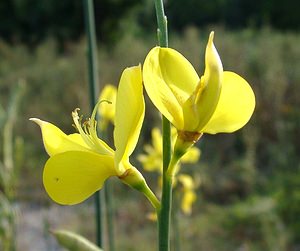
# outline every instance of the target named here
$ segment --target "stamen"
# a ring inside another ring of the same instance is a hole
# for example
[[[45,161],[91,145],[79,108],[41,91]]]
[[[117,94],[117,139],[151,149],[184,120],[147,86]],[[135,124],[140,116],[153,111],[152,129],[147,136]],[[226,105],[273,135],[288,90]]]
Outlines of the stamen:
[[[105,151],[107,151],[109,154],[110,152],[111,151],[101,144],[101,140],[98,138],[97,131],[97,122],[95,118],[97,113],[98,107],[100,103],[105,102],[111,103],[110,101],[104,100],[100,100],[95,106],[92,113],[91,118],[88,119],[83,122],[82,123],[83,117],[78,115],[79,108],[76,108],[72,113],[72,115],[74,123],[74,127],[77,129],[85,143],[92,149],[98,152],[103,153],[104,150]],[[103,151],[102,151],[99,149],[102,149]]]
[[[72,114],[73,120],[77,129],[79,132],[82,138],[87,145],[93,149],[94,149],[94,145],[93,142],[89,136],[89,135],[86,131],[86,126],[83,125],[83,127],[81,126],[82,116],[79,117],[78,112],[81,109],[77,108],[72,112]]]
[[[95,106],[92,113],[90,120],[90,135],[94,142],[97,147],[103,148],[103,147],[99,142],[98,136],[97,133],[97,122],[95,118],[98,110],[99,105],[103,102],[106,102],[110,104],[113,103],[107,100],[100,100]]]

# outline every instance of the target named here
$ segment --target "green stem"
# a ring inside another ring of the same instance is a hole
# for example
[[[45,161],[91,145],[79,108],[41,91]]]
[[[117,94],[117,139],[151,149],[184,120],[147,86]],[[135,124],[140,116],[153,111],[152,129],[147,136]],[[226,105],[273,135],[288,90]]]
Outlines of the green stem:
[[[145,189],[142,190],[144,191],[142,191],[144,195],[145,195],[152,205],[156,210],[157,212],[159,211],[161,207],[161,203],[160,202],[157,198],[153,192],[148,186],[145,182]]]
[[[180,230],[179,219],[178,221],[179,215],[179,209],[180,207],[179,202],[178,193],[175,193],[175,195],[173,201],[172,221],[173,237],[174,251],[180,251],[181,249],[181,245]]]
[[[164,173],[163,178],[162,198],[161,203],[161,210],[157,213],[159,213],[158,218],[159,240],[159,251],[169,251],[170,249],[170,222],[172,198],[172,188],[173,178],[171,177],[167,177]]]
[[[103,190],[105,202],[105,207],[106,223],[107,237],[108,241],[109,251],[114,251],[115,249],[115,238],[114,215],[115,211],[114,207],[113,186],[112,182],[110,180],[106,180],[105,184],[104,185]],[[100,134],[102,139],[107,142],[108,142],[108,132],[107,128],[108,124],[107,120],[107,125],[103,127],[105,129],[100,130]]]
[[[88,70],[89,83],[91,111],[92,111],[97,102],[99,92],[99,88],[98,84],[99,82],[98,75],[98,71],[97,48],[96,37],[95,24],[94,11],[93,0],[83,0],[84,4],[85,22],[87,35],[88,45],[87,51],[88,61]]]
[[[171,214],[172,196],[172,192],[173,176],[166,175],[170,161],[171,151],[171,135],[170,125],[169,121],[163,116],[163,181],[162,190],[161,209],[158,213],[158,218],[159,240],[159,251],[170,251],[170,230]]]
[[[108,237],[108,241],[109,251],[114,251],[115,249],[114,225],[114,204],[113,189],[113,185],[111,181],[107,180],[104,185],[104,196],[105,202],[106,222],[106,226]],[[108,140],[107,125],[104,130],[100,130],[100,134],[103,140],[107,141],[108,143]]]
[[[162,190],[161,209],[157,211],[158,217],[159,247],[159,251],[170,251],[170,222],[172,199],[172,189],[173,177],[167,175],[167,170],[170,162],[171,152],[171,137],[170,122],[163,116],[162,120],[163,136],[163,181]],[[161,47],[168,47],[168,37],[167,22],[167,18],[164,12],[163,0],[154,0],[156,12],[158,28],[158,42]]]
[[[103,190],[99,191],[97,191],[94,196],[95,200],[94,201],[95,207],[95,211],[96,229],[96,240],[97,246],[102,247],[103,247],[102,230],[103,229],[102,224],[102,216],[103,212],[102,208],[103,194]]]
[[[166,175],[171,177],[175,177],[176,173],[177,175],[178,169],[178,165],[177,165],[179,161],[179,157],[178,159],[177,155],[173,154],[171,159],[170,162],[169,167],[166,173]]]
[[[105,184],[104,195],[105,195],[106,209],[107,229],[108,233],[108,237],[109,251],[114,251],[115,249],[114,227],[114,213],[113,200],[112,193],[113,195],[112,188],[113,188],[110,180],[107,180]]]
[[[156,14],[157,18],[158,30],[158,41],[160,46],[163,47],[168,47],[168,37],[167,22],[167,18],[164,12],[164,9],[163,0],[154,0],[155,4]]]
[[[87,53],[88,59],[88,69],[90,97],[91,112],[96,104],[97,100],[97,96],[99,92],[98,89],[98,71],[97,52],[96,35],[95,28],[94,13],[93,0],[83,0],[85,23],[87,35],[88,47]],[[95,200],[95,208],[96,214],[95,212],[96,224],[96,235],[97,245],[102,248],[102,224],[101,219],[102,213],[101,204],[102,196],[103,198],[102,192],[98,191],[94,196]]]

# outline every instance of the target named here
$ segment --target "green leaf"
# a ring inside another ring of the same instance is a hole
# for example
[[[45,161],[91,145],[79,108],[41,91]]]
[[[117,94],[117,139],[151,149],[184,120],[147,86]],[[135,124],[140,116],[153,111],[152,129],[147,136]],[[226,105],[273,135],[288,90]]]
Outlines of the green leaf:
[[[60,245],[70,251],[104,251],[101,249],[91,242],[83,237],[77,234],[70,231],[64,230],[59,230],[55,231],[51,231],[57,240]]]

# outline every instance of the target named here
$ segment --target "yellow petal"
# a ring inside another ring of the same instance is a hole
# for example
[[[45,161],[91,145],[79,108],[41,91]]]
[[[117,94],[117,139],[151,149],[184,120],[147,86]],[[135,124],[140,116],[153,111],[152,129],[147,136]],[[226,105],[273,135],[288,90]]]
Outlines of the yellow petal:
[[[98,107],[98,112],[100,116],[100,122],[99,120],[100,126],[108,122],[109,121],[112,123],[114,123],[115,110],[116,98],[117,91],[116,87],[110,84],[107,84],[103,89],[100,95],[99,100],[99,101],[103,101],[105,102],[101,102]]]
[[[114,154],[114,150],[110,147],[104,141],[97,137],[95,140],[97,141],[97,147],[96,151],[91,149],[88,145],[86,143],[83,139],[81,135],[82,134],[76,133],[72,134],[66,136],[75,142],[79,144],[88,148],[89,148],[93,151],[98,153],[99,154],[108,155],[112,155]]]
[[[160,112],[178,129],[183,129],[183,121],[182,106],[186,101],[194,90],[199,81],[199,77],[193,67],[186,58],[174,49],[155,47],[150,51],[145,60],[143,68],[143,75],[145,88],[151,100]]]
[[[216,109],[212,117],[206,126],[204,127],[203,132],[213,134],[222,132],[227,133],[233,132],[239,129],[245,125],[249,120],[253,113],[255,106],[255,97],[253,91],[247,81],[235,73],[231,72],[223,72],[223,80],[222,89],[219,101]]]
[[[43,180],[45,188],[50,197],[57,203],[65,205],[70,205],[79,203],[86,199],[102,187],[103,183],[107,178],[116,174],[113,157],[105,155],[101,155],[90,152],[71,151],[62,153],[53,156],[46,162],[43,175]]]
[[[188,149],[186,153],[182,156],[181,161],[183,163],[195,163],[199,160],[200,154],[200,150],[196,147],[190,147],[192,148]]]
[[[157,213],[151,212],[149,213],[147,213],[146,218],[151,221],[156,222],[157,220]]]
[[[70,140],[71,140],[77,143],[78,144],[83,146],[89,148],[88,146],[83,139],[79,133],[72,133],[74,134],[66,135]]]
[[[223,66],[217,51],[213,43],[214,32],[211,32],[209,38],[206,49],[205,58],[205,70],[204,74],[195,91],[190,97],[184,105],[184,129],[187,131],[200,131],[210,119],[216,108],[220,96],[222,80]]]
[[[189,215],[192,213],[192,206],[196,200],[197,198],[197,196],[195,192],[189,190],[184,192],[181,204],[181,208],[184,214]]]
[[[184,174],[179,174],[178,176],[178,180],[182,185],[184,190],[193,190],[195,187],[194,181],[192,177],[190,175]]]
[[[162,170],[162,159],[161,154],[159,157],[157,154],[153,153],[152,155],[147,154],[149,155],[141,154],[137,156],[138,160],[142,163],[144,170],[151,172],[158,171],[160,174]]]
[[[32,118],[29,120],[33,121],[39,125],[41,129],[42,133],[43,141],[46,152],[51,156],[60,153],[68,151],[89,151],[90,149],[83,141],[80,135],[79,134],[75,134],[67,135],[60,130],[59,128],[52,124],[48,122],[40,120],[41,119]]]
[[[160,130],[156,127],[154,128],[153,128],[151,132],[152,140],[153,147],[156,152],[158,155],[162,155],[162,136]]]
[[[116,103],[115,125],[114,134],[114,140],[116,149],[115,156],[115,162],[117,167],[119,167],[119,163],[123,160],[127,161],[129,157],[133,151],[137,143],[141,128],[144,117],[145,109],[143,94],[142,78],[141,69],[141,65],[125,69],[121,77],[118,89]],[[118,171],[124,171],[123,169]]]

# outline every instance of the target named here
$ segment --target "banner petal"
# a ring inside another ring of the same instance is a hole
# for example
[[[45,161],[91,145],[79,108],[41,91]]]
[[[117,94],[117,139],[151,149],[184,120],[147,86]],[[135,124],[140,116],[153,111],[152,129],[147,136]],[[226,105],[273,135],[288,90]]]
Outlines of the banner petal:
[[[122,160],[128,161],[129,157],[133,151],[137,143],[144,118],[145,108],[143,93],[141,65],[125,69],[121,77],[118,89],[116,101],[115,127],[114,132],[114,140],[116,149],[115,156],[115,161],[117,167]],[[122,172],[125,170],[120,170],[118,171]]]

